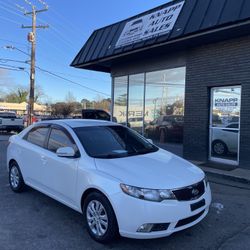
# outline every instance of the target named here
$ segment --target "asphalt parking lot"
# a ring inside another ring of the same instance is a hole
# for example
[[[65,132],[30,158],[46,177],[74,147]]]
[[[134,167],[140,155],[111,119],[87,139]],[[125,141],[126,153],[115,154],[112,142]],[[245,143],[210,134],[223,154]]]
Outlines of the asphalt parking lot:
[[[93,241],[88,235],[81,215],[73,210],[30,188],[27,189],[24,193],[16,194],[11,191],[8,184],[8,178],[6,170],[6,152],[8,135],[0,135],[0,250],[35,249],[123,249],[207,249],[211,250],[216,249],[250,249],[250,187],[240,185],[239,187],[236,183],[226,183],[222,180],[212,180],[211,186],[213,195],[213,202],[209,214],[202,222],[195,226],[184,231],[174,234],[167,238],[152,240],[134,240],[122,238],[108,245],[104,246]]]

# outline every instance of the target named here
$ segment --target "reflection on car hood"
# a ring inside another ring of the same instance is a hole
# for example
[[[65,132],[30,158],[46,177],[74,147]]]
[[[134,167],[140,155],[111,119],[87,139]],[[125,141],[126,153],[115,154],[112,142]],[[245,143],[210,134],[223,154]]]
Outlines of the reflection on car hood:
[[[169,189],[178,188],[190,185],[196,183],[200,181],[204,178],[204,174],[202,170],[187,161],[168,152],[164,150],[160,149],[159,151],[152,153],[147,154],[128,157],[112,159],[95,159],[97,169],[110,175],[120,180],[125,184],[140,187],[146,188],[161,189]]]

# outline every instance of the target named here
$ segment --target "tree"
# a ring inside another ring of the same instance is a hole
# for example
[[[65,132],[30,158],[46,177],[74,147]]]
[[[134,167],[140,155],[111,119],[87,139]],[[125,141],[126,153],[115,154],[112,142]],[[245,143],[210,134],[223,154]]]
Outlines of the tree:
[[[37,104],[38,103],[42,100],[40,99],[45,96],[43,89],[40,85],[36,85],[35,90],[34,96],[34,100]]]
[[[76,98],[70,90],[65,97],[65,101],[68,103],[71,103],[76,102]]]
[[[27,87],[21,86],[17,86],[9,91],[3,98],[5,102],[18,103],[27,102],[29,97],[29,88]],[[42,86],[37,85],[35,89],[35,95],[34,100],[35,102],[39,102],[40,98],[45,95],[44,94],[44,93],[41,87]]]
[[[8,102],[15,103],[19,103],[26,102],[28,97],[28,90],[20,86],[15,89],[14,89],[8,93],[5,97],[5,101]]]
[[[75,106],[71,104],[73,103],[59,102],[51,105],[51,110],[52,116],[61,117],[65,118],[71,115],[73,112],[75,108],[73,107]]]

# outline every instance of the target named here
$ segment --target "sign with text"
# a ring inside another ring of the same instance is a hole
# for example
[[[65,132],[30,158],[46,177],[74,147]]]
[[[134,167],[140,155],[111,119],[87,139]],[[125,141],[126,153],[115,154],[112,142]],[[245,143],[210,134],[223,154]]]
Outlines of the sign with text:
[[[173,28],[178,17],[180,13],[185,1],[176,4],[159,10],[146,15],[136,19],[130,20],[132,21],[127,22],[117,42],[115,47],[117,48],[121,47],[141,41],[143,41],[155,37],[169,33]]]
[[[235,97],[233,98],[215,98],[214,103],[215,108],[218,110],[219,110],[224,113],[227,112],[237,112],[240,106],[240,102],[239,98]]]

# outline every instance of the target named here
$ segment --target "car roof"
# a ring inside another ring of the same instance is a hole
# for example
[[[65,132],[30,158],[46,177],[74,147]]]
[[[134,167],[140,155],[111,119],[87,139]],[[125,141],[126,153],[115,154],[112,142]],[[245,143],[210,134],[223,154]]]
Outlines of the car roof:
[[[54,120],[44,121],[36,123],[37,125],[46,124],[64,125],[67,125],[73,128],[81,127],[98,126],[116,125],[118,125],[118,124],[113,122],[101,120],[83,119],[61,119],[59,120]]]

